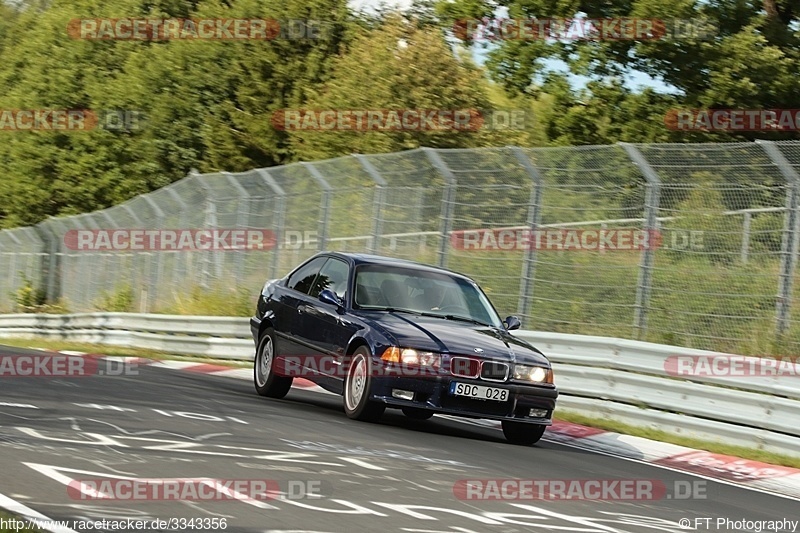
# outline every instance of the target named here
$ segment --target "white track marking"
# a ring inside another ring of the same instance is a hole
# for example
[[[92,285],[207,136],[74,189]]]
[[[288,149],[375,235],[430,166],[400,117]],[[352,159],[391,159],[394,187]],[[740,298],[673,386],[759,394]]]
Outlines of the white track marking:
[[[35,519],[40,521],[39,527],[55,533],[79,533],[74,530],[64,526],[56,525],[56,522],[44,515],[7,496],[0,494],[0,507],[10,512],[19,516],[24,520],[28,520]],[[51,527],[44,527],[44,523],[50,521]]]

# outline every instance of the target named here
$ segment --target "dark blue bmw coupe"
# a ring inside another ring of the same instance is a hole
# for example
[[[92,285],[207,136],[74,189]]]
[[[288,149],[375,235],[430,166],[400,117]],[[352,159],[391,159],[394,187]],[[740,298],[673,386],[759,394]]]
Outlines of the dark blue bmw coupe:
[[[251,329],[256,346],[254,377],[256,391],[263,396],[282,399],[288,392],[294,378],[303,377],[332,392],[343,395],[344,412],[353,420],[376,421],[387,407],[401,409],[409,418],[426,419],[437,413],[501,421],[505,436],[511,443],[529,445],[538,441],[551,421],[558,393],[549,361],[538,349],[508,333],[521,326],[518,318],[511,316],[502,321],[488,298],[474,281],[454,272],[409,261],[371,255],[327,252],[310,258],[282,279],[268,281],[261,291]]]

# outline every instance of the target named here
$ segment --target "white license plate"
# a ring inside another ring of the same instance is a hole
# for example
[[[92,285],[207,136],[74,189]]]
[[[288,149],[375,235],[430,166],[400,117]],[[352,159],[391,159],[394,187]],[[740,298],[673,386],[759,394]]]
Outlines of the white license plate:
[[[483,386],[457,382],[451,382],[450,389],[450,394],[457,396],[462,396],[477,399],[484,400],[505,401],[509,399],[509,390],[500,388]]]

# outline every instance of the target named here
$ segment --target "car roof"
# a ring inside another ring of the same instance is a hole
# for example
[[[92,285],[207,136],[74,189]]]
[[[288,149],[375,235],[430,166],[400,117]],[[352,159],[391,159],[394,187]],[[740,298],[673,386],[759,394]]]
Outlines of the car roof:
[[[472,281],[469,277],[454,271],[443,268],[404,259],[370,254],[360,253],[331,251],[324,254],[326,254],[339,257],[352,262],[356,265],[367,264],[377,264],[391,266],[395,265],[413,268],[426,271],[443,273],[460,277]]]

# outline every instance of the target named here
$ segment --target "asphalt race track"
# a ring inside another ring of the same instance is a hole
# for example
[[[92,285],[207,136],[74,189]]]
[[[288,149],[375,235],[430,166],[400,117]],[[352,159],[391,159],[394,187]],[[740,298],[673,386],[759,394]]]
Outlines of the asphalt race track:
[[[397,411],[388,411],[380,424],[359,423],[345,418],[339,397],[294,389],[282,401],[257,397],[250,382],[235,379],[143,366],[122,375],[101,370],[88,377],[0,377],[0,494],[56,520],[87,520],[226,519],[227,531],[408,532],[513,532],[517,531],[594,532],[684,531],[679,520],[688,518],[697,531],[748,531],[740,528],[716,527],[716,519],[764,521],[800,518],[798,501],[644,464],[543,441],[531,448],[508,445],[498,429],[437,417],[427,421],[412,421]],[[548,480],[652,480],[667,488],[660,499],[590,500],[582,499],[466,500],[453,493],[457,481],[512,478]],[[281,491],[275,498],[186,501],[142,499],[108,501],[74,490],[76,480],[123,479],[166,479],[267,480]],[[19,357],[43,352],[1,347],[2,356]],[[677,488],[697,487],[689,498]]]

